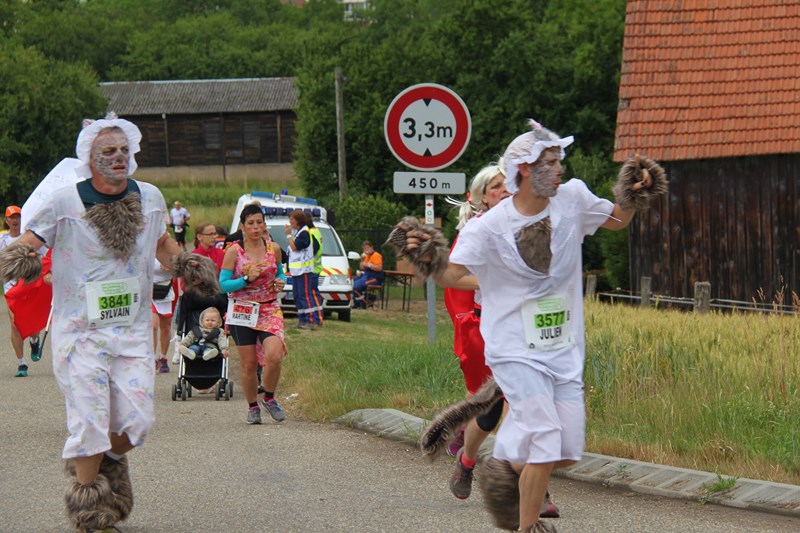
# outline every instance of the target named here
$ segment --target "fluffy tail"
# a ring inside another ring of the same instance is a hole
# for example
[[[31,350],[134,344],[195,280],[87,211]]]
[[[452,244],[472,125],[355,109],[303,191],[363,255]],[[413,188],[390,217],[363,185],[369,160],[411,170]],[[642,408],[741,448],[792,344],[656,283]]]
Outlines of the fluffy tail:
[[[447,407],[434,417],[420,438],[420,447],[423,454],[431,458],[436,457],[454,438],[459,428],[469,420],[489,410],[502,395],[502,391],[491,377],[475,394]]]

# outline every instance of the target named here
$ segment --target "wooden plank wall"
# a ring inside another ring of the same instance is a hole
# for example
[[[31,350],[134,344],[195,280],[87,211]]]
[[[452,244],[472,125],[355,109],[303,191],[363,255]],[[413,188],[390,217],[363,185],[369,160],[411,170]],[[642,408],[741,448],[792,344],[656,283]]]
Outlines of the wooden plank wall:
[[[223,149],[226,164],[271,163],[293,162],[296,116],[291,110],[281,112],[243,113],[216,115],[167,115],[166,122],[159,116],[149,116],[129,117],[142,131],[141,153],[137,155],[137,161],[141,167],[170,166],[217,165],[223,164]],[[219,143],[211,146],[207,144],[206,128],[216,130]]]
[[[653,293],[679,297],[693,297],[695,281],[710,281],[713,298],[747,301],[759,298],[760,288],[767,302],[779,301],[778,292],[784,290],[784,303],[791,303],[791,292],[800,293],[800,154],[666,163],[671,191],[644,216],[637,215],[630,227],[631,287],[638,292],[641,276],[651,276]]]

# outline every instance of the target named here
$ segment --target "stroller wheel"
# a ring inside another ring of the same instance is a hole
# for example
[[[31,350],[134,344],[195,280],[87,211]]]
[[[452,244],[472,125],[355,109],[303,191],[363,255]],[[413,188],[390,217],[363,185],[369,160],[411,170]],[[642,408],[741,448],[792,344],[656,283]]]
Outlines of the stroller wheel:
[[[186,382],[185,386],[187,390],[187,394],[190,399],[192,396],[192,386],[187,383]]]
[[[226,388],[225,393],[225,399],[226,401],[230,400],[233,396],[233,392],[234,388],[233,381],[229,381]]]
[[[187,384],[184,382],[183,381],[181,388],[181,400],[184,401],[187,399]]]
[[[177,400],[177,388],[178,388],[176,384],[173,384],[171,397],[173,402]]]

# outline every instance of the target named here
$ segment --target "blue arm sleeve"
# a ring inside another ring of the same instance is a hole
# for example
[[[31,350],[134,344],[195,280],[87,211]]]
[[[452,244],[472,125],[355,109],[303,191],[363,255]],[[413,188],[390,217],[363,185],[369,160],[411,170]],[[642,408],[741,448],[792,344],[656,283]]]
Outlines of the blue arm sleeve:
[[[277,263],[277,271],[276,278],[280,279],[285,282],[286,280],[286,275],[283,269],[283,265],[279,260]]]
[[[220,277],[219,279],[221,290],[226,293],[232,292],[244,288],[247,284],[244,278],[232,279],[233,270],[226,269],[222,269],[220,273]]]

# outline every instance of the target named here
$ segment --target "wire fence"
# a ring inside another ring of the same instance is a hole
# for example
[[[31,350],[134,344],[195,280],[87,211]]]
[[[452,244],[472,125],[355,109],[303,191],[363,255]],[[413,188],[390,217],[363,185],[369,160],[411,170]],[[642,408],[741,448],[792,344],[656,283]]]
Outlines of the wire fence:
[[[772,302],[753,300],[749,302],[744,301],[716,298],[711,298],[708,302],[708,307],[721,312],[756,312],[768,314],[791,315],[797,315],[800,310],[799,302],[795,300],[797,296],[793,296],[793,304],[787,304],[777,301]],[[695,298],[666,296],[666,295],[651,294],[649,298],[649,304],[655,308],[672,309],[695,310],[699,304],[699,300]],[[596,295],[599,300],[614,303],[624,302],[633,305],[641,305],[642,296],[633,292],[617,290],[613,291],[598,292]]]

